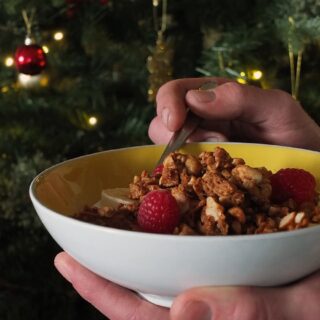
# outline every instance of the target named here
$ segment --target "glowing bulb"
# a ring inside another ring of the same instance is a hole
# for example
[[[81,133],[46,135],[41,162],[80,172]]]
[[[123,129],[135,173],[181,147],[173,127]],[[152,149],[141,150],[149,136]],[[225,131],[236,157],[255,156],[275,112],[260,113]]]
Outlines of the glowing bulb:
[[[49,48],[45,45],[42,46],[43,51],[47,54],[49,52]]]
[[[9,91],[9,87],[7,86],[5,86],[1,88],[1,92],[4,93],[8,92]]]
[[[20,73],[19,73],[18,77],[18,81],[20,85],[24,88],[35,88],[39,86],[39,83],[41,78],[41,74],[39,75],[31,75]]]
[[[56,32],[53,36],[53,37],[56,41],[60,41],[64,38],[64,34],[63,33],[59,31],[60,32]]]
[[[13,66],[14,62],[14,59],[12,57],[8,57],[6,58],[4,64],[5,62],[5,66],[9,67]]]
[[[238,79],[237,77],[237,82],[242,84],[246,84],[247,83],[245,79],[239,77]]]
[[[261,79],[263,75],[262,71],[258,70],[253,70],[252,73],[252,79],[256,80],[260,80]]]
[[[92,116],[88,119],[88,121],[89,125],[94,126],[97,124],[98,120],[96,117]]]
[[[243,77],[247,76],[246,75],[245,72],[241,71],[243,72],[240,72],[240,76]]]
[[[47,75],[42,75],[41,79],[40,79],[39,83],[41,87],[47,87],[49,83],[49,79]]]

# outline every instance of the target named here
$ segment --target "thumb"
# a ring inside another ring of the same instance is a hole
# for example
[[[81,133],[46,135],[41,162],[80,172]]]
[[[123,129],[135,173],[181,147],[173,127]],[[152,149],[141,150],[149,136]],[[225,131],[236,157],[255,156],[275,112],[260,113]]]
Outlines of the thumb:
[[[285,300],[283,299],[286,294],[286,289],[282,288],[278,289],[249,287],[204,287],[200,288],[194,288],[185,292],[176,298],[171,309],[170,314],[172,320],[238,320],[268,320],[293,319],[289,317],[292,313],[286,310]]]
[[[146,301],[130,290],[115,284],[98,276],[81,265],[64,251],[55,257],[54,263],[59,272],[70,282],[71,282],[76,291],[86,300],[90,303],[109,319],[132,319],[147,320],[151,319],[156,320],[164,320],[168,319],[168,312],[166,308],[156,306]]]

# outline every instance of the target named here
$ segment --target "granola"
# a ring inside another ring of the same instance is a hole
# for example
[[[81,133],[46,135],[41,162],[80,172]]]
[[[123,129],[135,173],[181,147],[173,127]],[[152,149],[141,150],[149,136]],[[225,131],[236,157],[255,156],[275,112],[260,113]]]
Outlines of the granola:
[[[128,187],[128,200],[112,208],[107,206],[97,207],[98,206],[88,207],[74,216],[78,219],[105,226],[135,231],[142,231],[137,222],[137,215],[140,203],[147,193],[154,190],[164,189],[169,190],[180,208],[180,224],[174,229],[173,234],[180,235],[232,235],[259,234],[293,230],[303,228],[320,223],[320,206],[319,193],[315,193],[314,199],[298,204],[292,198],[282,203],[273,203],[272,198],[272,186],[269,179],[273,173],[265,167],[255,168],[248,165],[240,158],[232,158],[226,150],[218,146],[212,151],[206,151],[197,156],[175,152],[170,154],[164,161],[162,170],[156,170],[154,175],[144,170],[140,175],[134,176]]]

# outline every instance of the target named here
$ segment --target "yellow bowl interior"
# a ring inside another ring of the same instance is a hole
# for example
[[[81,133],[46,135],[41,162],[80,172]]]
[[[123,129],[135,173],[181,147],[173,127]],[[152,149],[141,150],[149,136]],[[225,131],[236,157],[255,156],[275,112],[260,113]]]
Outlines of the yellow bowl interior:
[[[143,169],[151,172],[164,147],[159,145],[152,145],[107,151],[84,156],[61,163],[43,172],[35,179],[32,190],[40,203],[53,210],[67,215],[71,215],[80,210],[86,205],[92,205],[100,199],[101,190],[114,187],[127,187],[134,175],[140,174]],[[198,154],[203,151],[212,151],[216,146],[220,146],[227,150],[232,157],[239,157],[244,159],[248,165],[256,167],[266,167],[274,172],[286,167],[302,168],[312,173],[316,178],[318,191],[320,183],[320,152],[284,147],[254,144],[226,143],[227,144],[200,143],[187,145],[180,150],[187,153]]]

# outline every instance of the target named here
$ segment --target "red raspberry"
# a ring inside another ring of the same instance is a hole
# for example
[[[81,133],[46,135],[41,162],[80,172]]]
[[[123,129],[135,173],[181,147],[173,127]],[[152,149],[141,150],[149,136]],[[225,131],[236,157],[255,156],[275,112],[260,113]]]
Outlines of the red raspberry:
[[[175,227],[179,225],[180,213],[179,207],[175,199],[168,190],[155,190],[150,192],[145,196],[141,202],[138,213],[137,218],[139,226],[141,227],[143,231],[157,233],[172,233]]]
[[[156,177],[161,176],[164,166],[163,164],[159,164],[154,170],[152,174],[153,177]]]
[[[276,202],[280,203],[285,201],[291,198],[298,204],[309,201],[312,201],[315,195],[316,180],[312,174],[302,169],[290,168],[286,168],[284,169],[280,169],[279,171],[272,175],[270,179],[272,187],[272,199]]]

